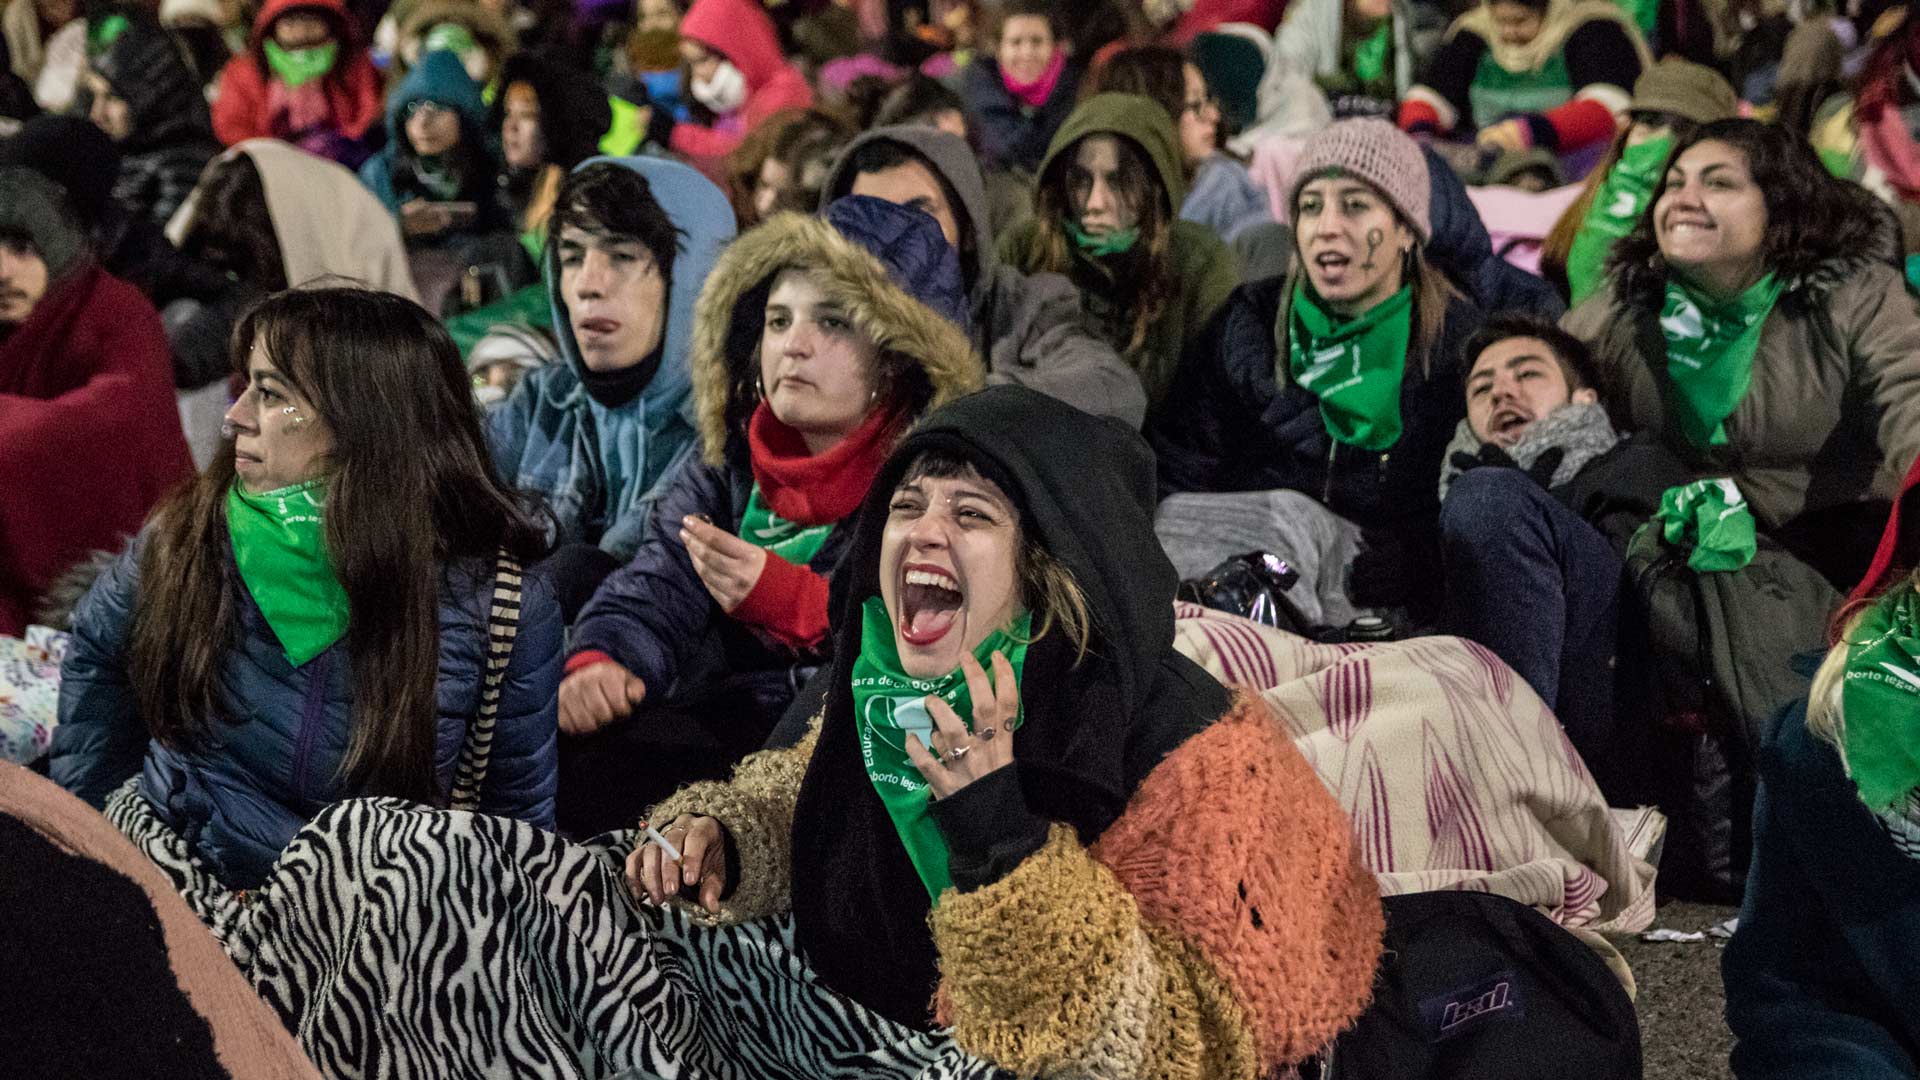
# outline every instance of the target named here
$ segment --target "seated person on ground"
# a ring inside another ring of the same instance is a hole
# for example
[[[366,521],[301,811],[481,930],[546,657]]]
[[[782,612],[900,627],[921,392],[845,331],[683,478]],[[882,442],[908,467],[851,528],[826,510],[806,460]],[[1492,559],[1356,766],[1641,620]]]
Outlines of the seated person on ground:
[[[89,118],[119,145],[120,165],[112,196],[123,205],[163,228],[197,182],[204,166],[222,149],[214,137],[202,85],[184,60],[172,35],[151,17],[131,12],[95,16],[90,38],[88,68],[82,79],[91,99]]]
[[[1382,924],[1375,880],[1358,865],[1346,819],[1259,697],[1235,696],[1172,649],[1175,576],[1151,532],[1152,456],[1141,438],[1110,418],[1093,418],[1023,386],[994,386],[930,414],[885,463],[853,524],[824,709],[796,744],[749,757],[726,783],[696,783],[653,808],[650,819],[682,854],[676,863],[650,842],[627,860],[635,891],[660,904],[686,892],[726,923],[790,912],[800,953],[826,987],[915,1030],[947,1029],[959,1049],[1019,1075],[1071,1074],[1121,1060],[1129,1073],[1254,1080],[1315,1054],[1356,1016],[1369,994]]]
[[[541,495],[550,510],[569,568],[557,574],[558,587],[571,617],[600,580],[638,549],[665,478],[681,459],[692,455],[695,441],[688,355],[696,297],[723,244],[734,236],[732,213],[721,191],[687,166],[657,158],[593,160],[569,176],[556,201],[545,258],[557,339],[565,362],[530,371],[489,418],[494,458],[512,487]]]
[[[645,808],[689,780],[722,777],[742,755],[760,746],[797,689],[821,662],[828,630],[827,580],[847,548],[849,518],[898,437],[924,410],[980,386],[981,370],[965,334],[966,302],[957,259],[935,221],[920,210],[856,195],[832,203],[822,219],[780,214],[731,245],[705,284],[691,360],[703,455],[676,470],[653,511],[653,528],[630,563],[606,579],[575,625],[560,709],[563,738],[562,828],[580,836],[631,824]]]
[[[88,251],[87,238],[61,189],[38,172],[16,167],[0,168],[0,478],[0,635],[20,636],[54,581],[97,549],[114,549],[135,530],[166,491],[193,472],[174,397],[166,340],[154,308],[134,287],[102,270]]]
[[[652,110],[648,135],[680,154],[709,176],[719,177],[722,160],[754,129],[783,109],[804,109],[813,104],[813,92],[807,81],[782,53],[775,24],[757,0],[695,0],[680,24],[680,51],[684,66],[687,96],[698,106],[697,119],[672,125],[659,109]]]
[[[55,781],[113,815],[156,814],[229,888],[258,883],[300,827],[327,804],[357,795],[385,795],[445,806],[468,731],[480,713],[496,567],[503,551],[530,567],[545,551],[544,538],[492,467],[457,353],[443,330],[419,305],[383,292],[330,288],[281,292],[250,311],[235,331],[233,361],[248,387],[227,414],[232,444],[195,483],[168,497],[138,541],[104,573],[78,607],[63,668],[51,771]],[[521,578],[518,624],[503,682],[478,810],[551,827],[555,780],[555,695],[561,667],[561,622],[551,588],[537,570]],[[394,447],[430,447],[435,453],[394,453]]]
[[[1063,273],[1081,290],[1083,307],[1091,323],[1138,374],[1152,415],[1177,379],[1183,350],[1227,300],[1239,280],[1235,260],[1211,229],[1176,217],[1187,187],[1177,137],[1170,116],[1150,99],[1130,94],[1097,94],[1076,108],[1059,129],[1041,165],[1034,215],[1000,238],[1000,258],[1020,271]]]
[[[1406,131],[1473,135],[1481,147],[1496,151],[1542,147],[1563,155],[1612,140],[1629,103],[1629,89],[1653,57],[1630,15],[1610,0],[1484,0],[1454,22],[1420,80],[1400,104],[1399,124]]]
[[[1041,171],[1055,134],[1075,106],[1084,65],[1072,55],[1071,43],[1062,40],[1053,5],[1045,0],[1013,0],[999,9],[999,22],[990,35],[996,46],[990,55],[977,53],[962,72],[962,88],[970,126],[976,129],[986,171],[1015,171],[1032,176]]]
[[[365,137],[383,113],[381,80],[352,27],[352,18],[343,0],[269,0],[259,9],[247,50],[233,58],[222,71],[211,113],[215,135],[228,147],[253,138],[277,138],[354,169],[369,155]]]
[[[477,87],[453,52],[440,51],[426,54],[387,99],[386,119],[387,145],[360,167],[359,177],[400,222],[408,243],[422,243],[508,228],[508,212],[500,197],[500,168],[489,145],[486,106]]]
[[[1645,213],[1632,233],[1615,243],[1606,284],[1561,324],[1593,350],[1600,401],[1621,431],[1650,431],[1698,477],[1732,477],[1762,529],[1842,589],[1859,580],[1900,477],[1920,451],[1920,308],[1894,263],[1900,249],[1892,215],[1862,187],[1830,177],[1803,139],[1772,125],[1732,118],[1704,125],[1679,143]]]
[[[1079,292],[1065,276],[1048,272],[1026,274],[999,260],[987,225],[988,197],[978,165],[963,139],[931,127],[901,126],[868,131],[847,147],[825,189],[827,202],[848,194],[867,195],[922,209],[937,220],[947,241],[957,249],[970,315],[973,348],[986,360],[988,384],[1018,381],[1096,415],[1113,415],[1138,428],[1146,409],[1138,377],[1085,322]]]
[[[1360,607],[1412,606],[1419,621],[1438,615],[1437,502],[1434,485],[1446,444],[1464,411],[1459,350],[1482,316],[1424,256],[1430,235],[1427,163],[1412,139],[1381,119],[1340,120],[1307,141],[1290,198],[1299,262],[1293,274],[1241,286],[1190,352],[1161,418],[1148,429],[1158,455],[1162,502],[1156,528],[1182,577],[1198,576],[1228,556],[1261,549],[1285,558],[1302,576],[1293,596],[1302,615],[1317,625],[1345,625]]]

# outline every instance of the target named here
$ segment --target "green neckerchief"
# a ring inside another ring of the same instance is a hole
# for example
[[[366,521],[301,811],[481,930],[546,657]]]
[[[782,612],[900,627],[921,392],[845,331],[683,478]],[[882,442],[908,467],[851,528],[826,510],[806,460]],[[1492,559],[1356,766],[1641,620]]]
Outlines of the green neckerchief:
[[[894,630],[882,597],[873,596],[863,606],[861,647],[852,667],[851,689],[864,766],[932,900],[952,884],[947,843],[931,813],[931,790],[906,753],[906,736],[911,732],[932,753],[933,719],[923,700],[932,693],[948,702],[971,730],[972,703],[962,668],[934,680],[912,679],[901,670]],[[1017,684],[1022,675],[1031,625],[1031,614],[1023,612],[1007,627],[992,632],[972,653],[991,676],[993,651],[1001,651],[1012,666]],[[1024,717],[1024,707],[1009,728],[1016,728]]]
[[[1627,235],[1639,220],[1663,171],[1674,143],[1672,136],[1661,136],[1625,148],[1596,191],[1582,225],[1568,252],[1566,267],[1572,305],[1576,306],[1603,285],[1606,258],[1617,240]]]
[[[807,566],[819,551],[833,528],[833,524],[807,525],[779,517],[765,501],[760,485],[756,482],[753,486],[741,522],[740,537],[748,542],[763,548],[797,566]]]
[[[91,59],[96,59],[103,55],[131,25],[128,19],[124,14],[113,13],[102,17],[89,24],[86,39],[86,55]]]
[[[1535,71],[1512,72],[1501,66],[1490,50],[1481,57],[1469,88],[1469,99],[1474,127],[1487,127],[1515,115],[1539,114],[1564,104],[1573,99],[1574,89],[1564,52],[1557,53]]]
[[[1384,450],[1396,444],[1401,432],[1400,394],[1411,335],[1412,288],[1406,286],[1356,319],[1336,326],[1336,316],[1322,306],[1312,290],[1303,280],[1293,291],[1288,321],[1275,329],[1286,365],[1279,381],[1284,385],[1288,378],[1317,397],[1324,427],[1333,440],[1374,451]]]
[[[337,59],[338,42],[328,42],[321,45],[292,50],[283,49],[277,42],[269,39],[264,43],[264,52],[269,66],[282,83],[292,90],[323,77],[331,71]]]
[[[415,159],[414,174],[429,197],[439,201],[452,201],[462,193],[461,175],[452,166],[452,159],[447,155],[438,155],[432,158],[419,157]]]
[[[1139,238],[1138,228],[1119,230],[1096,234],[1086,233],[1077,222],[1070,221],[1065,223],[1067,233],[1081,251],[1092,257],[1098,258],[1130,251]]]
[[[1722,572],[1743,569],[1757,552],[1756,525],[1743,494],[1731,478],[1700,480],[1666,489],[1649,526],[1659,528],[1665,541],[1676,548],[1691,549],[1687,565],[1696,572]]]
[[[1764,324],[1782,291],[1782,285],[1772,272],[1726,304],[1714,304],[1670,277],[1659,323],[1668,348],[1664,384],[1671,414],[1692,445],[1702,448],[1727,444],[1725,423],[1746,393]]]
[[[230,488],[227,503],[229,533],[241,578],[282,646],[290,665],[303,666],[338,640],[347,628],[348,598],[333,569],[324,537],[323,513],[326,491],[325,478],[257,494],[247,494],[237,482]]]
[[[1920,786],[1920,627],[1920,594],[1908,583],[1875,602],[1865,613],[1849,644],[1842,689],[1844,755],[1849,773],[1865,806],[1880,814]]]
[[[1352,53],[1351,69],[1359,85],[1369,87],[1380,85],[1384,81],[1392,38],[1392,18],[1382,19],[1377,29],[1357,42]]]

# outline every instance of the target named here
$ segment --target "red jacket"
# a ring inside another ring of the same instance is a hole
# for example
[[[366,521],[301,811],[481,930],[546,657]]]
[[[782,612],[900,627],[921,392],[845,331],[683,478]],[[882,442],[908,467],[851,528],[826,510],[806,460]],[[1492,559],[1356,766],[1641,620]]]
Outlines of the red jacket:
[[[135,287],[90,264],[52,285],[27,319],[0,346],[0,485],[0,634],[19,635],[41,594],[67,569],[96,549],[118,549],[123,537],[136,532],[155,503],[176,483],[194,474],[174,395],[169,347],[157,311]]]
[[[720,160],[740,144],[745,134],[782,109],[811,107],[814,96],[803,75],[784,58],[773,22],[756,0],[696,0],[681,23],[680,34],[724,55],[741,71],[747,85],[747,96],[740,112],[741,126],[733,132],[691,124],[674,126],[669,146],[709,175],[717,175]]]
[[[252,138],[280,138],[289,133],[273,131],[269,107],[269,86],[273,76],[267,67],[263,49],[266,36],[277,18],[294,10],[309,10],[330,19],[341,47],[334,69],[324,78],[323,85],[341,134],[355,140],[363,138],[369,126],[382,118],[383,83],[360,44],[344,0],[267,0],[254,22],[248,52],[233,58],[220,74],[218,95],[211,109],[215,135],[227,146]]]

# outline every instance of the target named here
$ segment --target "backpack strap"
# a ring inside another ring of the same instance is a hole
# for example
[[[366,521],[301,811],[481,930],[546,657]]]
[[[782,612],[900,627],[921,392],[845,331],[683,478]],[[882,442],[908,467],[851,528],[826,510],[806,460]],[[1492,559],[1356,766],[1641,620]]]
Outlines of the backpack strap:
[[[449,805],[452,810],[475,811],[479,810],[480,794],[488,768],[503,683],[517,633],[521,601],[521,565],[504,547],[498,556],[488,619],[488,647],[485,673],[477,716],[468,733],[458,764]]]

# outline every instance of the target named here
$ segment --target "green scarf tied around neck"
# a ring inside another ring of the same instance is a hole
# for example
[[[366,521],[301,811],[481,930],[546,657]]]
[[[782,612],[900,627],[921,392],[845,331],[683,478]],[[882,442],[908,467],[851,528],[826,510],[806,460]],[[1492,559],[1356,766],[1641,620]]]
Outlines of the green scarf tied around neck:
[[[818,553],[834,527],[833,523],[807,525],[782,518],[776,514],[765,500],[760,485],[755,482],[742,518],[740,537],[748,542],[763,548],[797,566],[807,566]]]
[[[296,668],[306,664],[342,637],[348,624],[348,597],[332,566],[325,539],[323,515],[327,481],[323,478],[258,494],[247,494],[237,481],[229,490],[227,502],[228,528],[240,577],[278,639],[289,663]]]
[[[1725,423],[1746,393],[1764,325],[1784,288],[1771,272],[1735,298],[1723,304],[1714,303],[1670,277],[1659,322],[1667,347],[1664,386],[1671,415],[1689,441],[1699,449],[1728,443]]]
[[[1885,813],[1920,786],[1920,624],[1920,592],[1905,583],[1871,605],[1854,631],[1848,649],[1842,687],[1844,758],[1863,804],[1876,813]]]
[[[1139,229],[1132,228],[1095,234],[1084,231],[1077,222],[1066,222],[1066,231],[1079,250],[1091,257],[1099,258],[1117,254],[1124,254],[1131,250],[1139,239]]]
[[[291,50],[284,49],[276,42],[270,39],[264,43],[264,52],[268,65],[275,75],[290,89],[295,89],[325,76],[331,71],[336,61],[339,47],[337,42],[328,42],[321,45]]]
[[[970,730],[973,722],[971,696],[961,667],[944,676],[928,680],[909,677],[902,669],[892,624],[882,597],[873,596],[863,604],[861,650],[852,667],[851,690],[863,761],[868,775],[930,897],[935,901],[952,884],[947,843],[931,813],[931,790],[906,753],[906,736],[913,733],[931,753],[934,721],[923,700],[933,694],[948,702]],[[1018,682],[1023,673],[1031,627],[1031,613],[1022,612],[1009,626],[992,632],[972,653],[991,677],[993,651],[1004,653]],[[1024,718],[1024,709],[1009,727],[1016,729]]]
[[[1575,306],[1600,289],[1604,281],[1605,262],[1616,241],[1628,234],[1642,215],[1661,176],[1675,141],[1670,135],[1627,146],[1596,191],[1580,229],[1569,250],[1566,265],[1571,304]]]
[[[1392,19],[1389,15],[1372,33],[1355,43],[1352,58],[1352,70],[1355,78],[1360,85],[1370,87],[1386,82],[1386,67],[1392,40]]]
[[[1387,450],[1397,442],[1402,430],[1400,395],[1411,337],[1412,287],[1404,287],[1356,319],[1339,324],[1337,315],[1326,308],[1304,281],[1293,292],[1288,319],[1276,327],[1277,344],[1287,364],[1278,381],[1283,385],[1289,379],[1318,398],[1323,424],[1331,439],[1371,451]]]

